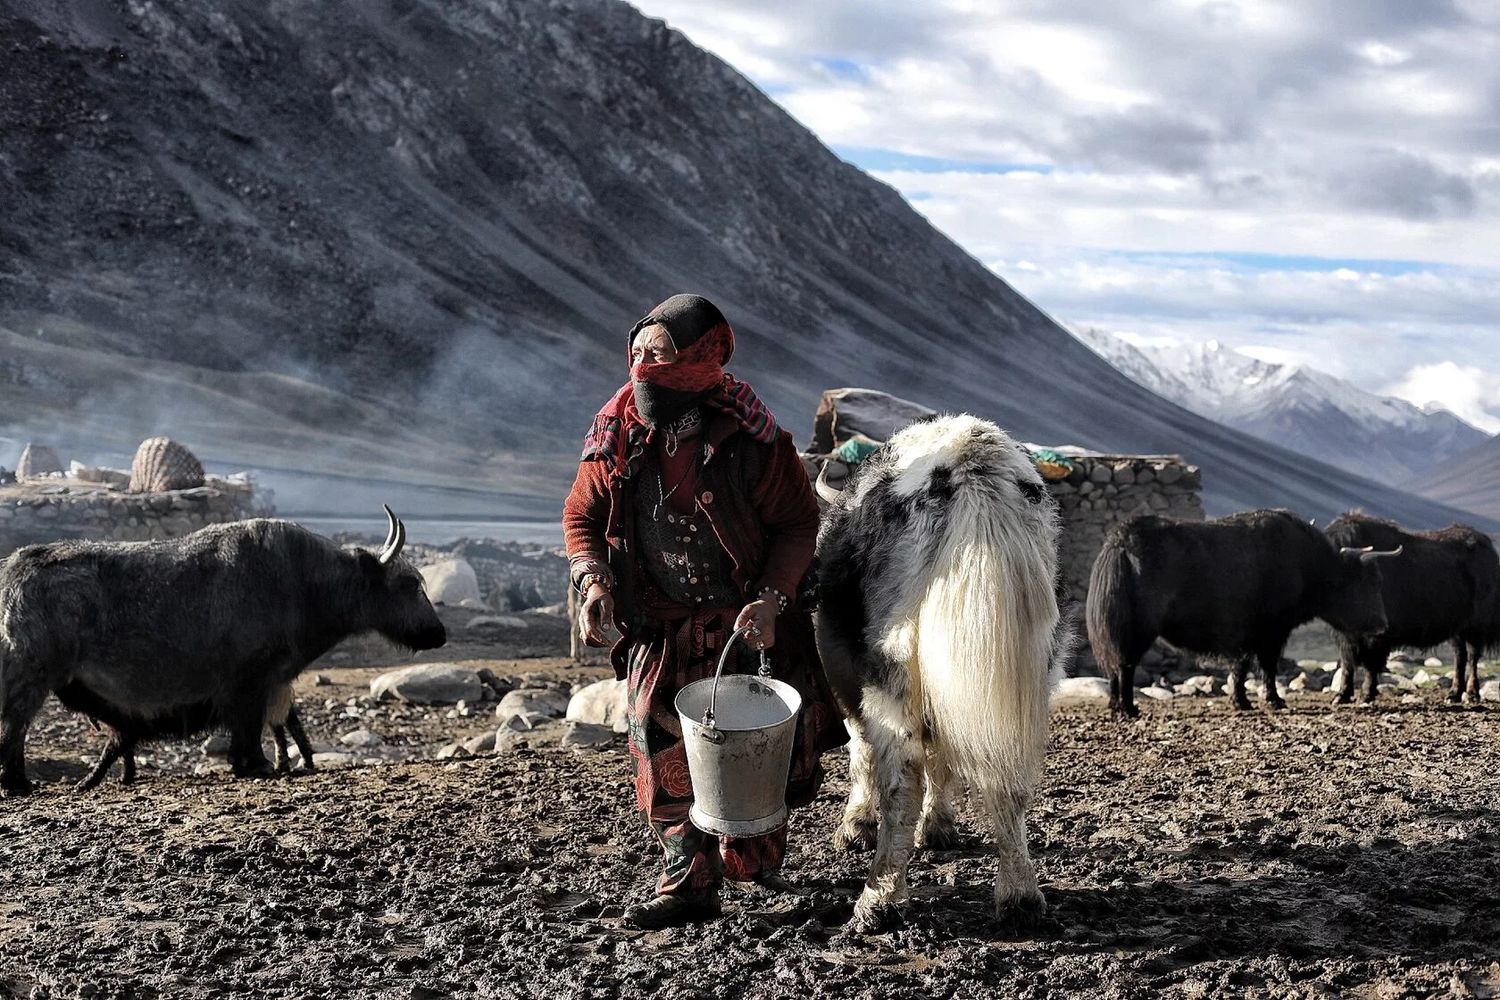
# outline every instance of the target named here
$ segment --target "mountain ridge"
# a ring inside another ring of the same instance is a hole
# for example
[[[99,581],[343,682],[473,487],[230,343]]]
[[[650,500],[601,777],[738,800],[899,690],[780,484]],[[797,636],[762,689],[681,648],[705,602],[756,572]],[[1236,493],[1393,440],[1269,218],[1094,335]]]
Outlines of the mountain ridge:
[[[171,433],[222,457],[267,451],[310,475],[329,465],[405,481],[528,495],[539,509],[560,503],[589,417],[625,377],[624,330],[672,291],[699,290],[723,306],[741,342],[733,367],[802,439],[822,389],[854,383],[989,417],[1026,439],[1124,452],[1178,452],[1202,467],[1210,510],[1281,504],[1321,517],[1356,504],[1424,527],[1454,519],[1455,511],[1218,426],[1134,385],[939,231],[888,187],[843,161],[737,72],[664,25],[615,0],[481,1],[456,6],[377,1],[346,9],[284,3],[253,7],[212,0],[182,8],[77,1],[0,12],[12,64],[0,118],[0,324],[29,360],[0,382],[25,407],[5,432],[123,450],[150,433]]]

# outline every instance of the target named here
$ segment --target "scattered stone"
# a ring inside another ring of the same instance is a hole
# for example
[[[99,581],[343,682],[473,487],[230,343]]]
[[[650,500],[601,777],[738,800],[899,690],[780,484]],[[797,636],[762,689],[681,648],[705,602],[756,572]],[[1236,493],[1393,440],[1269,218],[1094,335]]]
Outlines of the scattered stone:
[[[1411,678],[1412,682],[1419,687],[1437,686],[1437,678],[1425,669],[1419,669]],[[1438,660],[1438,667],[1442,663]]]
[[[1107,700],[1110,693],[1110,685],[1108,680],[1098,677],[1071,677],[1061,680],[1053,693],[1053,701],[1078,700]]]
[[[370,748],[380,746],[385,743],[384,739],[370,730],[361,728],[344,734],[340,737],[340,742],[347,746],[359,748]]]
[[[1336,691],[1340,691],[1344,689],[1345,683],[1347,676],[1346,668],[1341,665],[1336,665],[1334,671],[1329,687]]]
[[[331,686],[333,682],[328,676],[320,673],[313,675],[313,686]]]
[[[489,606],[480,599],[469,597],[465,597],[458,602],[458,606],[470,610],[487,611],[492,610]]]
[[[17,477],[23,480],[43,477],[62,473],[64,469],[56,451],[52,447],[31,442],[26,445],[17,464],[16,473]]]
[[[558,745],[577,751],[602,749],[612,744],[616,738],[616,732],[608,727],[580,722],[566,722]]]
[[[470,738],[462,743],[464,748],[470,754],[490,753],[495,749],[497,731],[490,731]]]
[[[1488,702],[1500,702],[1500,679],[1491,679],[1483,684],[1480,688],[1480,700]]]
[[[439,759],[460,759],[470,757],[471,753],[467,750],[463,744],[457,743],[451,743],[443,747],[437,751],[436,756]]]
[[[1175,697],[1175,692],[1168,688],[1164,688],[1154,685],[1152,685],[1138,690],[1138,695],[1155,700],[1169,700]]]
[[[500,615],[491,614],[474,617],[465,624],[465,629],[476,630],[508,628],[527,628],[529,623],[523,617],[512,615]]]
[[[373,679],[370,686],[371,695],[379,700],[393,699],[418,704],[454,704],[460,701],[477,701],[483,697],[485,689],[476,671],[472,668],[449,663],[415,665],[383,674]]]
[[[514,732],[531,732],[554,720],[545,716],[528,712],[519,712],[504,719],[500,727],[501,732],[509,731]]]
[[[1397,650],[1390,653],[1386,663],[1404,664],[1416,662],[1416,659],[1410,654],[1402,650]]]
[[[616,732],[625,732],[627,728],[627,694],[625,681],[610,678],[587,685],[574,694],[567,705],[565,719],[609,727]]]
[[[1444,667],[1444,662],[1438,657],[1433,656],[1425,659],[1423,666],[1430,669],[1436,669]]]
[[[1302,671],[1287,684],[1287,690],[1315,692],[1325,690],[1329,685],[1330,677],[1318,668]]]
[[[540,688],[522,688],[508,692],[496,708],[496,717],[503,721],[514,715],[529,713],[548,718],[560,718],[566,713],[569,702],[568,696],[558,691]]]
[[[460,558],[450,558],[421,567],[420,571],[423,577],[428,597],[435,604],[460,605],[466,598],[482,603],[482,596],[475,571],[467,560]]]
[[[230,750],[230,739],[227,734],[217,733],[206,738],[201,745],[200,749],[205,756],[214,757],[227,757]]]
[[[313,763],[315,767],[322,768],[352,766],[360,761],[356,754],[341,752],[314,752],[313,757]]]

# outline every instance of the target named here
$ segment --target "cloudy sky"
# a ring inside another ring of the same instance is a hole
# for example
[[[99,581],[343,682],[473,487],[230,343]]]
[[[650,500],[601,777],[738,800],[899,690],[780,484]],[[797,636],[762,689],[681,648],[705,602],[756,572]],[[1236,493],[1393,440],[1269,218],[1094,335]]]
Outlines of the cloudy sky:
[[[737,67],[845,158],[892,184],[931,220],[1066,325],[1109,330],[1151,342],[1214,338],[1268,360],[1305,363],[1423,405],[1435,399],[1489,431],[1500,426],[1500,0],[1147,0],[1115,4],[1075,0],[636,0]]]

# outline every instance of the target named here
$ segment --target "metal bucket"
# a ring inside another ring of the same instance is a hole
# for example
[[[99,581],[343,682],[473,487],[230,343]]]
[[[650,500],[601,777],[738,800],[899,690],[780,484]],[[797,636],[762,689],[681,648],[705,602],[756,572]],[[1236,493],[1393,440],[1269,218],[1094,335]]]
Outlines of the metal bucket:
[[[801,697],[791,685],[771,678],[768,660],[762,651],[760,675],[721,675],[734,644],[747,629],[734,632],[726,645],[714,677],[693,682],[681,689],[673,702],[681,722],[694,797],[689,819],[700,829],[716,835],[752,836],[772,831],[787,822],[785,795]]]

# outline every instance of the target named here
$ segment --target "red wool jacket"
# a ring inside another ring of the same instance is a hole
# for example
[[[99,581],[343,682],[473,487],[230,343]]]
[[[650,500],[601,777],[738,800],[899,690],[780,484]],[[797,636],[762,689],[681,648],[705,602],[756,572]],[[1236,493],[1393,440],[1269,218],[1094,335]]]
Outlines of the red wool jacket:
[[[695,499],[734,564],[732,580],[747,603],[765,586],[773,587],[795,604],[800,584],[813,559],[819,522],[817,501],[790,434],[782,429],[771,444],[761,444],[740,433],[735,419],[721,415],[711,420],[706,429],[712,454],[699,470]],[[566,548],[570,559],[587,556],[608,562],[616,581],[616,625],[628,640],[630,620],[638,610],[632,606],[638,549],[635,536],[634,498],[641,459],[634,461],[627,476],[613,475],[604,461],[581,462],[575,483],[564,504],[563,523]]]

